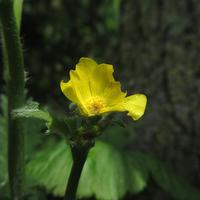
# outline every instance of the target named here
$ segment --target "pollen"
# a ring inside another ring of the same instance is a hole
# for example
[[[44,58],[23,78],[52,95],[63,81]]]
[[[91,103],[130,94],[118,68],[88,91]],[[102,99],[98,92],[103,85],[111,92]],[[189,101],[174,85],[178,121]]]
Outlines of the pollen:
[[[103,99],[98,96],[94,96],[96,97],[92,97],[87,101],[86,106],[91,116],[92,115],[96,115],[100,114],[102,110],[105,106],[105,104],[103,100]]]

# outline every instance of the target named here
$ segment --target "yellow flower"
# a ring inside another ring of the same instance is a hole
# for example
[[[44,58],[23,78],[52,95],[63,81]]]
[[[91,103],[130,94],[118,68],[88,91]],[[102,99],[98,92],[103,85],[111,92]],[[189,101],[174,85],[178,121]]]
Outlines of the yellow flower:
[[[113,112],[122,112],[127,111],[129,116],[130,116],[135,120],[139,119],[144,113],[147,101],[146,95],[140,94],[136,94],[126,97],[126,93],[121,91],[121,86],[120,82],[115,81],[113,74],[114,70],[112,65],[106,64],[98,64],[93,60],[89,58],[81,58],[76,66],[76,70],[70,70],[70,81],[66,82],[61,81],[60,85],[61,89],[65,96],[73,102],[76,103],[79,109],[82,114],[90,117],[91,116],[99,115],[104,113]]]

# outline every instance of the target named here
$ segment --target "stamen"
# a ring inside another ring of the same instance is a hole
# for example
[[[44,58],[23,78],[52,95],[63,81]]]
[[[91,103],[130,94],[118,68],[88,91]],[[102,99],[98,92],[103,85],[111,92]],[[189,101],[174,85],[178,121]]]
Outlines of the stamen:
[[[87,101],[86,106],[88,109],[91,115],[96,115],[101,113],[102,108],[106,107],[105,106],[105,104],[103,100],[103,99],[98,96],[96,96],[91,98]]]

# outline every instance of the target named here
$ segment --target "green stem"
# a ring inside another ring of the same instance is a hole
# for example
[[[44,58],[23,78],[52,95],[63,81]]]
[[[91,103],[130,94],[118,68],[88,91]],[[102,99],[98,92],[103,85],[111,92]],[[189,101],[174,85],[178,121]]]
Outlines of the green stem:
[[[0,17],[2,28],[2,33],[3,35],[5,52],[8,54],[3,56],[7,61],[9,69],[9,73],[7,78],[8,104],[8,162],[9,180],[11,192],[11,198],[15,200],[22,199],[23,194],[24,180],[24,124],[22,119],[13,119],[11,114],[13,109],[19,108],[24,105],[24,98],[25,100],[24,91],[25,82],[24,79],[24,62],[23,58],[22,47],[19,34],[19,30],[17,26],[14,14],[13,4],[13,0],[0,0]]]
[[[1,38],[2,48],[3,62],[4,69],[3,72],[3,78],[6,82],[6,84],[9,78],[9,67],[8,63],[7,52],[5,42],[4,36],[2,32],[3,31],[0,31],[1,35],[0,34]]]
[[[78,185],[80,178],[83,167],[87,158],[88,152],[89,152],[89,148],[86,148],[72,147],[71,150],[72,151],[73,163],[70,175],[69,177],[67,186],[64,198],[64,200],[75,200],[76,198],[76,194],[78,186]]]

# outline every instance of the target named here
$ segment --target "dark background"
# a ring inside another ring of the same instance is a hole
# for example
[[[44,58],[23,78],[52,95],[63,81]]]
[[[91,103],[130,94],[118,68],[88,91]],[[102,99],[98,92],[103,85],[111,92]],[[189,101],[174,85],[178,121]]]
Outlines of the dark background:
[[[27,87],[29,96],[43,105],[47,104],[61,110],[67,105],[66,99],[61,93],[59,86],[60,80],[67,79],[69,70],[74,67],[81,56],[89,56],[100,62],[109,63],[115,65],[115,77],[122,82],[123,88],[127,89],[129,93],[145,93],[148,98],[147,110],[143,118],[135,124],[134,130],[137,134],[132,143],[131,148],[151,153],[165,163],[172,167],[174,171],[198,188],[200,184],[200,175],[199,171],[200,161],[200,108],[199,104],[200,96],[200,63],[199,59],[200,47],[200,0],[181,0],[177,1],[171,0],[155,0],[151,1],[133,0],[45,0],[42,1],[25,0],[24,7],[21,34],[24,48],[26,69],[28,73]],[[158,187],[156,183],[152,180],[143,192],[133,198],[139,200],[167,200],[172,199],[168,194]],[[134,199],[128,197],[124,199]]]

